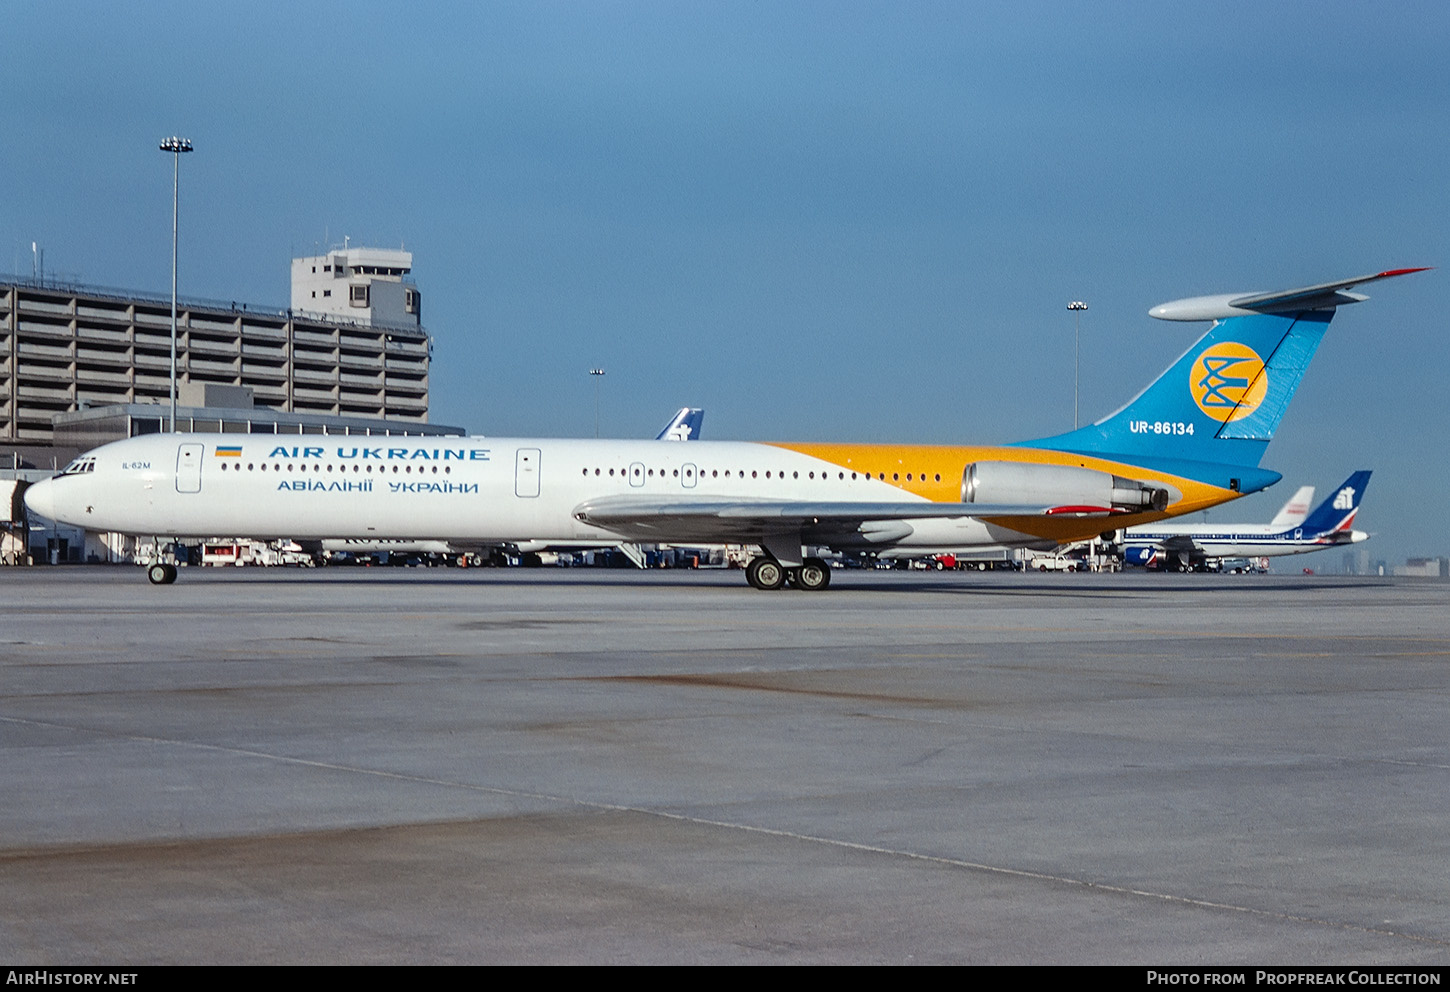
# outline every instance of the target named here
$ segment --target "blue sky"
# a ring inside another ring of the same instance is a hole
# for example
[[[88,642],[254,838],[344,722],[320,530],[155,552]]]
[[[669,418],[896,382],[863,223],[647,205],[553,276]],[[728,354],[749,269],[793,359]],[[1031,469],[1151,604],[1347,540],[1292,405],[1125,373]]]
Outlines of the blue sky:
[[[1450,6],[1442,3],[1024,3],[391,3],[114,4],[11,0],[0,157],[11,191],[0,203],[0,269],[30,272],[32,240],[45,247],[47,269],[93,283],[165,291],[169,286],[170,161],[155,145],[176,132],[198,148],[182,162],[182,293],[285,306],[288,259],[342,241],[413,250],[426,327],[436,337],[432,419],[489,434],[591,436],[595,423],[590,366],[603,366],[603,433],[643,437],[685,403],[707,407],[707,438],[997,443],[1056,433],[1072,423],[1072,298],[1090,302],[1081,326],[1083,419],[1112,411],[1168,365],[1200,329],[1150,320],[1147,308],[1177,296],[1290,287],[1400,266],[1449,264]],[[1213,518],[1266,519],[1303,482],[1328,490],[1358,467],[1376,470],[1360,525],[1377,533],[1372,557],[1450,553],[1442,270],[1368,288],[1372,302],[1342,310],[1264,460],[1286,482]]]

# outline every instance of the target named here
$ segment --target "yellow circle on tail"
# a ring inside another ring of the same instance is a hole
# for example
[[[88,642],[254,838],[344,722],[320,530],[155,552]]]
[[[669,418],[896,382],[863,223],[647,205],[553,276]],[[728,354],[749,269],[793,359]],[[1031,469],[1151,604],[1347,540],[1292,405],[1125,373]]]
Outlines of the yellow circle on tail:
[[[1192,363],[1189,383],[1191,394],[1198,408],[1206,415],[1223,423],[1244,418],[1256,410],[1266,396],[1268,376],[1263,361],[1252,348],[1237,342],[1221,342],[1205,350]]]

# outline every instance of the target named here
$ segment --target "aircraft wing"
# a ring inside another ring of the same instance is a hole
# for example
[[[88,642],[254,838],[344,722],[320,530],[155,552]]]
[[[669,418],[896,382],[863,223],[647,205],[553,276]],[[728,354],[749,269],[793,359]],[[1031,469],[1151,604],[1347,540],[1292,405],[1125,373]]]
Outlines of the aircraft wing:
[[[656,497],[627,495],[603,497],[580,504],[574,511],[575,519],[642,540],[670,540],[683,531],[696,540],[714,540],[732,543],[757,541],[760,535],[800,530],[839,533],[861,531],[866,524],[930,518],[987,519],[1010,526],[1010,518],[1040,518],[1047,515],[1110,516],[1109,509],[1090,507],[1056,507],[1039,504],[981,504],[926,502],[822,502],[787,500],[724,500],[713,498]]]
[[[1178,535],[1166,538],[1157,542],[1157,546],[1167,552],[1180,553],[1191,553],[1201,550],[1191,537],[1187,535]]]

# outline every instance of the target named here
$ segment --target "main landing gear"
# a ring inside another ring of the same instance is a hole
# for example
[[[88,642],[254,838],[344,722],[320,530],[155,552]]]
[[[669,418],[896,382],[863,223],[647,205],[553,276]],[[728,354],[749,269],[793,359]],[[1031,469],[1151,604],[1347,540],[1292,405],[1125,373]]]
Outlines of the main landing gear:
[[[166,585],[174,583],[178,575],[178,571],[175,565],[160,563],[155,563],[147,567],[147,576],[152,585]]]
[[[764,590],[774,590],[786,585],[808,591],[818,591],[827,588],[830,582],[830,569],[823,560],[813,557],[805,558],[800,566],[787,568],[770,556],[761,556],[753,559],[746,568],[746,579],[753,588]]]

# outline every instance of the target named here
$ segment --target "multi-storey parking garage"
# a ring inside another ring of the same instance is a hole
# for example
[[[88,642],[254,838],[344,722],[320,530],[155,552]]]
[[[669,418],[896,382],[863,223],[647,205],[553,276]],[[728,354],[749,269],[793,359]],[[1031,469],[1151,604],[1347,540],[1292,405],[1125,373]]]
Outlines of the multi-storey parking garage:
[[[345,248],[318,257],[293,259],[291,306],[284,309],[212,300],[180,300],[176,317],[178,402],[175,429],[182,432],[372,435],[463,433],[460,428],[429,424],[430,339],[421,323],[421,296],[411,277],[412,253],[391,249]],[[19,495],[25,486],[53,472],[83,451],[121,438],[170,430],[172,317],[171,298],[37,276],[30,279],[0,275],[0,552],[0,563],[16,563],[31,552],[36,561],[119,560],[135,540],[118,535],[89,535],[26,518]]]
[[[356,320],[308,311],[260,311],[246,305],[186,301],[177,312],[178,381],[250,388],[257,404],[277,411],[422,422],[428,418],[429,338],[420,324],[378,323],[373,315]],[[91,406],[169,402],[171,319],[169,300],[120,291],[0,277],[0,442],[46,444],[54,439],[53,417]]]

